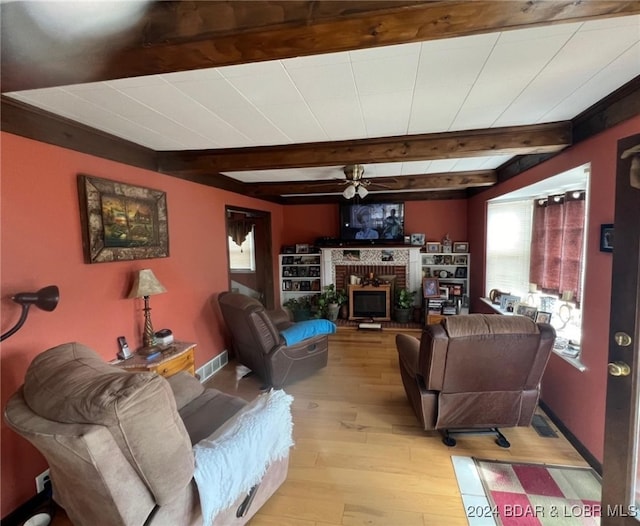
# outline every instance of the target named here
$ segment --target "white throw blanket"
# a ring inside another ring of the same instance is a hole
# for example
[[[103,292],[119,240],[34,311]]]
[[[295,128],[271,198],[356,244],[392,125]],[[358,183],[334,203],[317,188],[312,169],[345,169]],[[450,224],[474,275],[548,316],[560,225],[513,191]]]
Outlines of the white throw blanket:
[[[204,526],[210,526],[219,512],[232,504],[239,496],[247,492],[261,480],[271,462],[284,458],[293,444],[292,433],[293,425],[290,406],[294,398],[281,390],[271,390],[260,395],[244,407],[207,438],[202,440],[194,446],[195,462],[195,471],[194,476],[200,496]]]

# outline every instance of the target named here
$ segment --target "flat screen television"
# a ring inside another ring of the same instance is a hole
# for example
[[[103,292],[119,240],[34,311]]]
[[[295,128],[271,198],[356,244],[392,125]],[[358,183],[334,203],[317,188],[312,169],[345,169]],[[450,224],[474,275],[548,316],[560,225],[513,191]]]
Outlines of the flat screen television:
[[[361,241],[369,243],[404,243],[404,203],[399,202],[365,204],[359,203],[344,203],[340,205],[340,240],[345,241]]]

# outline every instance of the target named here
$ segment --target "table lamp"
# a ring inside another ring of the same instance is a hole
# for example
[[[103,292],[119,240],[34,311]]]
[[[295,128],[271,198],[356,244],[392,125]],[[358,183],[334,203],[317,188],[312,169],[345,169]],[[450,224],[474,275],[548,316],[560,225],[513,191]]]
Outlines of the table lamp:
[[[143,347],[153,347],[155,344],[155,337],[150,315],[149,296],[166,292],[165,288],[158,280],[150,269],[138,270],[135,276],[133,285],[127,298],[138,298],[142,297],[144,300],[144,314],[145,320],[143,336]]]

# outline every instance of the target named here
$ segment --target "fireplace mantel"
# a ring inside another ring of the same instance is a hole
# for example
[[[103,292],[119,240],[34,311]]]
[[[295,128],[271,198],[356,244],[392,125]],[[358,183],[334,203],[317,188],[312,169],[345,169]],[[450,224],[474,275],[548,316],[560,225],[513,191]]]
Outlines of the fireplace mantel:
[[[370,270],[379,275],[401,273],[405,279],[401,280],[410,291],[420,290],[422,285],[422,275],[420,251],[420,247],[405,246],[361,247],[321,248],[322,260],[323,285],[333,284],[346,290],[346,283],[337,283],[336,276],[336,267],[349,269],[353,268],[354,272],[348,274],[364,273],[364,269]]]

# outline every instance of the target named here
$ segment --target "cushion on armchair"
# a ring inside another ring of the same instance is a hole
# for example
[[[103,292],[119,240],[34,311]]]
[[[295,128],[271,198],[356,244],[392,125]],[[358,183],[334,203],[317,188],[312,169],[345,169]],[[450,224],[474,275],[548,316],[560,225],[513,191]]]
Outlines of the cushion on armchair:
[[[337,329],[334,323],[325,319],[312,319],[298,322],[285,329],[280,331],[281,336],[285,339],[286,344],[290,346],[309,338],[320,335],[335,333]]]

